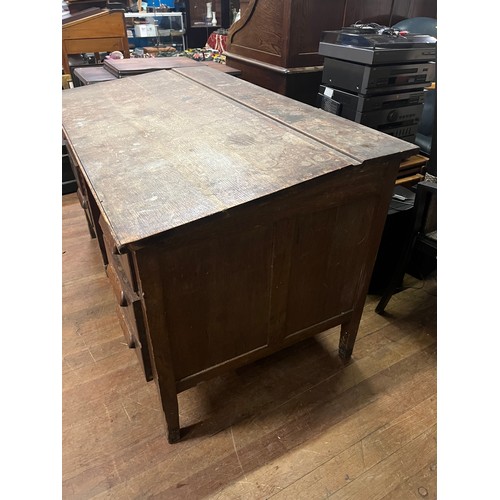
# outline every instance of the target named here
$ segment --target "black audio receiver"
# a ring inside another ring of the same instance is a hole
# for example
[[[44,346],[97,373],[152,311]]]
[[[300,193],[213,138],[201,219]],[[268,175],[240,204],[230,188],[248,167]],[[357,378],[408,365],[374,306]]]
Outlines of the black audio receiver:
[[[322,84],[360,94],[379,94],[395,92],[402,90],[420,89],[431,84],[435,78],[435,63],[429,62],[406,64],[399,64],[383,66],[371,66],[330,58],[325,58],[322,80]]]

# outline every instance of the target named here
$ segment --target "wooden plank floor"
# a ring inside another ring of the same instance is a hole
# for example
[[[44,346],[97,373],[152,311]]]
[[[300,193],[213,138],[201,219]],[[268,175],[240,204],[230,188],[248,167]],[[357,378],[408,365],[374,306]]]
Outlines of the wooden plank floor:
[[[63,238],[62,271],[63,351],[62,479],[63,499],[109,498],[120,499],[270,499],[387,499],[436,498],[436,279],[423,282],[406,278],[409,288],[393,297],[383,318],[374,312],[378,297],[368,297],[352,360],[344,367],[337,355],[339,331],[337,327],[277,354],[183,392],[179,396],[181,426],[189,431],[179,444],[171,445],[166,440],[155,383],[144,381],[135,352],[126,346],[114,309],[114,299],[103,268],[96,240],[89,238],[85,219],[75,194],[62,196]]]

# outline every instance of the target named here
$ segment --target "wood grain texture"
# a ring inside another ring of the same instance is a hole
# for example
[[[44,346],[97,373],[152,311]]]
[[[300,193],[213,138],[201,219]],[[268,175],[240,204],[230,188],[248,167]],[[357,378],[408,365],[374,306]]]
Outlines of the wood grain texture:
[[[261,87],[241,79],[229,80],[225,77],[201,68],[177,68],[173,71],[205,85],[225,96],[235,100],[251,109],[257,110],[272,119],[302,133],[327,146],[359,162],[375,157],[398,154],[403,158],[407,158],[419,150],[409,143],[346,119],[332,114],[298,101],[293,101],[283,95],[271,94]]]
[[[325,2],[318,0],[303,0],[298,2],[287,0],[252,0],[238,22],[229,29],[227,51],[232,54],[250,58],[283,68],[290,68],[320,66],[323,62],[323,57],[318,54],[319,41],[321,32],[330,29],[334,26],[341,25],[344,12],[344,0]]]
[[[145,74],[106,83],[106,100],[101,85],[76,88],[70,96],[63,95],[63,124],[76,150],[82,151],[79,160],[92,180],[90,184],[103,211],[107,215],[119,243],[126,244],[219,212],[351,164],[353,160],[291,129],[286,130],[279,124],[178,74],[169,71]],[[185,116],[195,116],[196,125]],[[100,106],[96,109],[94,103],[100,99]],[[227,129],[222,137],[218,131],[222,129]],[[296,163],[299,152],[302,160]],[[218,144],[223,139],[225,148]],[[231,125],[226,121],[231,116]]]
[[[408,156],[415,150],[414,146],[346,120],[313,108],[296,106],[292,100],[271,102],[270,96],[255,87],[245,87],[247,94],[237,98],[229,88],[239,80],[201,66],[190,73],[205,78],[213,73],[223,78],[211,77],[231,94],[230,98],[174,71],[149,73],[106,83],[105,100],[102,87],[94,85],[73,89],[63,94],[63,128],[70,137],[75,150],[83,151],[78,159],[92,180],[89,184],[103,213],[107,215],[119,244],[124,245],[217,213],[351,165],[357,165],[366,159],[389,154]],[[352,143],[366,153],[349,156],[339,151],[339,145]],[[265,113],[257,112],[248,105],[251,98]],[[328,127],[340,130],[333,139],[327,131]],[[185,119],[193,115],[195,123]]]
[[[114,297],[104,272],[98,242],[89,238],[85,217],[75,194],[67,194],[62,199],[62,292],[63,306],[62,354],[63,358],[62,473],[63,498],[187,498],[390,498],[436,498],[436,282],[421,283],[406,276],[405,283],[411,287],[393,297],[390,315],[380,316],[373,312],[379,297],[369,296],[364,309],[353,358],[346,366],[337,356],[339,328],[332,329],[261,360],[212,379],[179,394],[180,418],[190,438],[171,447],[165,440],[160,400],[153,384],[144,381],[138,359],[124,341],[114,309]]]

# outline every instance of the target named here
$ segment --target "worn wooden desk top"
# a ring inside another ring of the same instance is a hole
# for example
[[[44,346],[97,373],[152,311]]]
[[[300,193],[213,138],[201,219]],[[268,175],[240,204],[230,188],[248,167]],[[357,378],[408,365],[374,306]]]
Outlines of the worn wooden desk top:
[[[160,71],[73,89],[63,92],[63,127],[101,210],[107,219],[119,246],[130,244],[232,208],[343,168],[363,168],[363,162],[375,158],[397,155],[403,159],[417,151],[414,145],[274,93],[206,67],[187,68]]]

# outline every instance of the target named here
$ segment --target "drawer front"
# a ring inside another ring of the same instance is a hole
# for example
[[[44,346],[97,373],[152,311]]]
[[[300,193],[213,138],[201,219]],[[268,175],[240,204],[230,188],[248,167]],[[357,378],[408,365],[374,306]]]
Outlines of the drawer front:
[[[108,277],[116,298],[118,305],[125,308],[133,303],[133,299],[126,283],[123,282],[118,275],[115,266],[116,264],[110,260],[106,269]]]
[[[99,221],[99,226],[102,231],[103,239],[106,252],[109,261],[115,262],[115,266],[119,267],[121,274],[121,278],[132,291],[138,293],[138,284],[134,270],[134,267],[131,261],[131,255],[129,254],[120,255],[117,250],[116,245],[108,226],[105,221],[100,218]]]
[[[153,380],[153,375],[152,368],[143,320],[143,316],[140,302],[136,301],[127,307],[116,306],[116,311],[120,325],[129,346],[135,350],[138,360],[147,381]]]
[[[106,271],[110,284],[116,299],[116,310],[119,321],[128,346],[135,349],[140,364],[143,370],[146,380],[152,380],[153,376],[145,325],[141,299],[134,289],[135,276],[130,265],[128,254],[122,255],[117,255],[115,243],[105,222],[100,219],[99,226],[102,230],[104,243],[108,259]]]

